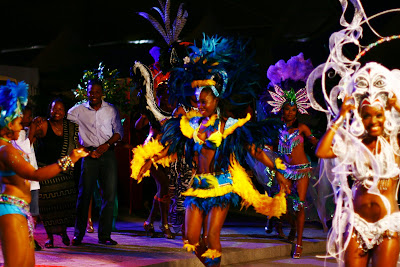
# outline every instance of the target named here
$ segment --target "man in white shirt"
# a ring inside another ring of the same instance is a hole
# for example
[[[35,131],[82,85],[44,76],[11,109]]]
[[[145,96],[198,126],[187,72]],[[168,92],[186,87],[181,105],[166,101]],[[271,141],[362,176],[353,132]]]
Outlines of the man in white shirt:
[[[29,163],[36,169],[38,169],[38,167],[34,149],[33,146],[28,138],[29,128],[33,118],[32,115],[32,109],[30,105],[27,105],[23,112],[23,116],[21,122],[22,127],[23,125],[23,130],[20,131],[19,138],[11,141],[14,147],[22,151],[27,154],[29,159]],[[34,224],[36,225],[39,215],[39,193],[40,185],[38,181],[30,181],[31,199],[30,208],[30,212],[34,220]],[[34,238],[35,251],[40,251],[42,248],[38,242]]]
[[[98,236],[100,244],[111,245],[115,245],[118,243],[111,239],[114,203],[117,190],[117,163],[114,150],[115,143],[123,137],[123,129],[118,111],[113,105],[102,100],[103,92],[102,82],[95,80],[88,81],[87,93],[88,97],[88,101],[82,104],[75,106],[69,110],[67,118],[73,122],[79,125],[79,134],[80,144],[91,151],[88,157],[82,159],[82,167],[79,185],[79,193],[77,203],[77,213],[75,227],[74,237],[72,241],[72,245],[80,245],[85,234],[88,216],[88,211],[91,197],[96,186],[97,179],[99,179],[102,195],[102,206],[99,221]]]

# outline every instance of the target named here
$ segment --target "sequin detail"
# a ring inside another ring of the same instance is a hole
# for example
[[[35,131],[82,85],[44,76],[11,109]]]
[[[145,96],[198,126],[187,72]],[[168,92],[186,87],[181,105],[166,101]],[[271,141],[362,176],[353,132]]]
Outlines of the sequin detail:
[[[0,194],[0,203],[13,205],[19,208],[20,208],[21,212],[26,216],[28,224],[29,234],[30,237],[33,237],[33,219],[30,213],[30,208],[28,203],[24,200],[17,197],[5,194]]]

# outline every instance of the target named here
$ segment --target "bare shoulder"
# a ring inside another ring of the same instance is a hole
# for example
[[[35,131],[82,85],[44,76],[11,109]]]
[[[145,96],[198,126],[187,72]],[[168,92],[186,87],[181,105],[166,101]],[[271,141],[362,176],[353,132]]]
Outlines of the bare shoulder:
[[[309,128],[306,124],[302,123],[299,123],[298,126],[299,130],[302,131],[309,130]]]
[[[0,146],[0,161],[4,163],[7,163],[14,158],[18,157],[19,155],[18,150],[16,149],[11,145],[3,145],[5,146]]]

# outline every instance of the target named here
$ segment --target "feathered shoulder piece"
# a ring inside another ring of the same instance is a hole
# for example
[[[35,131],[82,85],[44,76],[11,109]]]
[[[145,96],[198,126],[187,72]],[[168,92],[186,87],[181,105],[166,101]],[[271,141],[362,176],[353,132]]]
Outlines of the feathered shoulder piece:
[[[271,112],[276,113],[280,111],[285,103],[289,103],[297,106],[299,112],[303,114],[307,114],[306,109],[311,106],[308,99],[305,86],[308,77],[313,70],[313,66],[310,59],[306,60],[301,52],[299,55],[293,57],[286,62],[283,60],[279,60],[276,64],[269,67],[267,72],[267,76],[270,81],[268,89],[263,92],[261,96],[261,101],[265,108],[273,107],[272,108]]]
[[[0,86],[0,128],[4,127],[10,122],[16,118],[22,115],[22,111],[26,105],[28,101],[28,85],[22,81],[17,84],[11,81],[7,81],[6,85]]]
[[[181,117],[180,124],[180,129],[183,135],[187,137],[188,138],[192,138],[193,136],[194,131],[199,125],[200,120],[202,117],[202,116],[199,112],[195,110],[192,110],[190,111]]]
[[[170,86],[170,92],[172,100],[176,100],[181,103],[190,106],[187,102],[187,97],[195,95],[200,90],[204,87],[210,87],[216,96],[222,99],[238,105],[243,103],[233,101],[235,95],[249,95],[256,96],[254,86],[258,80],[257,75],[257,65],[253,60],[253,56],[247,53],[248,47],[248,43],[241,39],[236,39],[231,37],[211,36],[211,37],[204,35],[200,46],[195,43],[188,47],[189,57],[183,66],[172,70],[169,82]]]
[[[223,138],[225,138],[229,135],[233,133],[238,127],[241,127],[249,121],[250,121],[251,117],[250,113],[249,112],[245,118],[242,118],[236,119],[229,117],[231,118],[228,118],[225,124],[223,135]]]
[[[279,130],[282,126],[282,122],[278,119],[270,118],[262,121],[254,122],[250,121],[250,114],[247,117],[240,120],[232,119],[233,124],[230,126],[225,126],[224,135],[224,142],[221,148],[221,155],[228,155],[233,154],[240,164],[244,164],[247,151],[245,148],[248,145],[253,145],[257,148],[264,148],[265,145],[273,145],[279,136]],[[222,159],[222,166],[229,164],[228,157]],[[228,118],[227,125],[230,120]]]
[[[163,25],[158,21],[151,15],[145,12],[138,12],[138,14],[147,19],[153,26],[162,36],[168,45],[170,45],[177,41],[181,32],[183,28],[186,23],[188,15],[187,11],[183,9],[183,2],[179,5],[176,17],[171,26],[171,22],[170,9],[171,5],[170,0],[166,0],[166,2],[159,0],[160,8],[156,7],[153,7],[159,14],[161,18],[164,25]]]

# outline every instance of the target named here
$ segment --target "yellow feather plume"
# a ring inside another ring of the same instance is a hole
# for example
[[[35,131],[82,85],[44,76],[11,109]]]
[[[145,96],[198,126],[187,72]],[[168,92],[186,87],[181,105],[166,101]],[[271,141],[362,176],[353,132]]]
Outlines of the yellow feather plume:
[[[231,192],[233,192],[233,186],[231,185],[226,185],[221,187],[217,187],[206,189],[196,189],[190,188],[186,191],[181,194],[185,196],[190,196],[202,198],[206,198],[222,196]]]
[[[223,137],[224,138],[225,138],[229,135],[233,133],[237,128],[242,126],[246,123],[251,119],[251,116],[249,112],[246,117],[246,118],[237,119],[239,120],[229,128],[224,130]]]
[[[209,249],[201,255],[202,257],[214,259],[220,257],[221,257],[221,252],[215,249]]]
[[[184,244],[183,248],[188,252],[193,252],[195,251],[197,246],[199,246],[199,243],[198,243],[195,245],[193,245],[189,244],[187,240],[184,243]]]
[[[192,110],[190,111],[181,117],[180,124],[180,128],[183,135],[188,138],[193,138],[194,129],[191,127],[189,122],[191,118],[196,117],[200,117],[202,116],[199,112],[195,110]]]
[[[140,183],[142,179],[137,179],[140,170],[147,160],[159,153],[165,148],[158,140],[151,139],[147,144],[143,145],[139,145],[132,150],[133,154],[133,158],[131,162],[131,178],[138,180],[138,183]],[[161,165],[165,167],[169,166],[170,162],[172,162],[176,156],[168,156],[157,161],[156,163]],[[150,171],[148,170],[142,177],[150,176]]]
[[[233,156],[231,156],[231,164],[229,170],[232,176],[234,192],[238,194],[242,199],[242,207],[248,207],[251,205],[253,206],[256,212],[269,216],[279,217],[283,214],[285,214],[287,209],[286,204],[285,193],[281,191],[273,198],[269,197],[267,193],[261,194],[255,189],[251,181],[243,167],[239,164]]]

